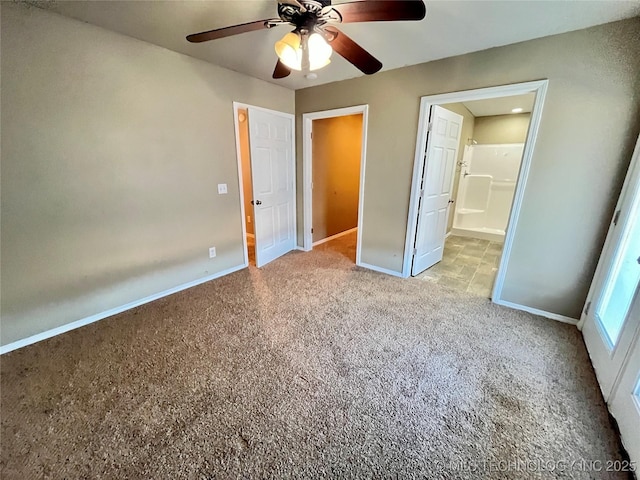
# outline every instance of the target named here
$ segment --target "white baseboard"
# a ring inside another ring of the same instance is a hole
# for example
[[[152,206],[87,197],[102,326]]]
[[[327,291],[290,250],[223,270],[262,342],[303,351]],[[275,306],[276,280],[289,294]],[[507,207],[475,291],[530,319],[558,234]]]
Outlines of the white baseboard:
[[[170,295],[178,292],[235,272],[248,267],[248,264],[243,264],[238,266],[198,279],[146,297],[106,311],[75,321],[5,345],[0,346],[0,355],[70,331],[136,307]]]
[[[373,265],[361,262],[356,265],[365,268],[382,273],[388,274],[396,277],[405,278],[402,274],[402,273]]]
[[[523,311],[561,322],[577,326],[579,320],[569,317],[553,313],[522,305],[502,300],[492,300],[495,304]]]
[[[330,241],[357,231],[357,227],[353,228],[345,231],[331,236],[313,243],[312,246],[316,246]]]
[[[310,250],[308,250],[304,249],[304,247],[296,245],[295,250],[306,252]]]

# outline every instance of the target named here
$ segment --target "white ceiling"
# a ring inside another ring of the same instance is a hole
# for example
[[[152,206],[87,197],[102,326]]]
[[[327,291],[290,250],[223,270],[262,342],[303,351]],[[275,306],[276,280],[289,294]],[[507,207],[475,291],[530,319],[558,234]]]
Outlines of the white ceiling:
[[[517,108],[523,108],[522,113],[528,113],[532,111],[533,105],[535,98],[535,93],[528,94],[520,95],[465,102],[463,104],[475,117],[479,117],[499,115],[512,114],[512,109]]]
[[[387,22],[347,24],[340,27],[384,64],[383,70],[387,70],[574,30],[640,15],[640,1],[577,1],[567,0],[477,1],[426,1],[427,17],[421,22]],[[286,87],[296,89],[361,76],[361,72],[337,55],[333,55],[331,64],[318,72],[318,79],[310,81],[297,72],[284,79],[274,81],[271,77],[276,59],[273,44],[289,30],[285,26],[263,31],[252,32],[199,44],[191,44],[184,39],[187,34],[262,19],[277,17],[276,0],[214,0],[92,1],[30,0],[34,5],[151,43]]]

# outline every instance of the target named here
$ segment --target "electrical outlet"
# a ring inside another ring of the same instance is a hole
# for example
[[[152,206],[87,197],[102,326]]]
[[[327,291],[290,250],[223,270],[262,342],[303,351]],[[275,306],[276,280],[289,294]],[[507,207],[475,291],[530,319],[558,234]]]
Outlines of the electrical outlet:
[[[218,184],[218,193],[221,194],[227,194],[228,192],[227,188],[227,184]]]
[[[251,216],[249,216],[251,215],[247,216],[247,222],[250,223],[251,223]]]
[[[216,248],[214,247],[210,247],[209,250],[209,257],[212,258],[216,257]]]

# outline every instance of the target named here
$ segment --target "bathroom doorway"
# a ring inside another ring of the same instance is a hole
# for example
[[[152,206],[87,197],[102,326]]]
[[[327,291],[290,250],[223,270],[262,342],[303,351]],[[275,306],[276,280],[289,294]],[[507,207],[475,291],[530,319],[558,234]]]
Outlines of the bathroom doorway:
[[[501,303],[500,296],[512,244],[541,115],[547,80],[426,97],[422,99],[410,208],[404,269],[405,273],[478,295],[489,297],[496,303]],[[459,130],[458,145],[448,147],[456,153],[439,154],[433,146],[438,143],[438,128],[442,123],[439,112],[445,109],[460,118]],[[432,212],[426,207],[434,196],[447,197],[447,202],[440,202],[439,209]],[[429,249],[439,253],[425,265],[415,261]],[[442,172],[435,183],[434,172]]]
[[[460,115],[462,124],[458,147],[447,222],[447,233],[441,262],[423,272],[420,278],[489,298],[496,277],[526,140],[535,94],[528,94],[440,105],[439,107]]]

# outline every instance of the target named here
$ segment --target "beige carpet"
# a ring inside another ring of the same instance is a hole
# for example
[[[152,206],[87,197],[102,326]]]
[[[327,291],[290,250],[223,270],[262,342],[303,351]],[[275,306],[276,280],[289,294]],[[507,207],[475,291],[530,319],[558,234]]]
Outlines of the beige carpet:
[[[1,357],[2,479],[53,478],[382,478],[627,478],[617,473],[569,471],[571,462],[620,459],[619,443],[610,425],[581,337],[575,327],[492,305],[488,300],[417,279],[403,280],[354,267],[352,237],[307,253],[293,252],[258,271],[253,267]],[[562,464],[565,471],[543,471]]]

